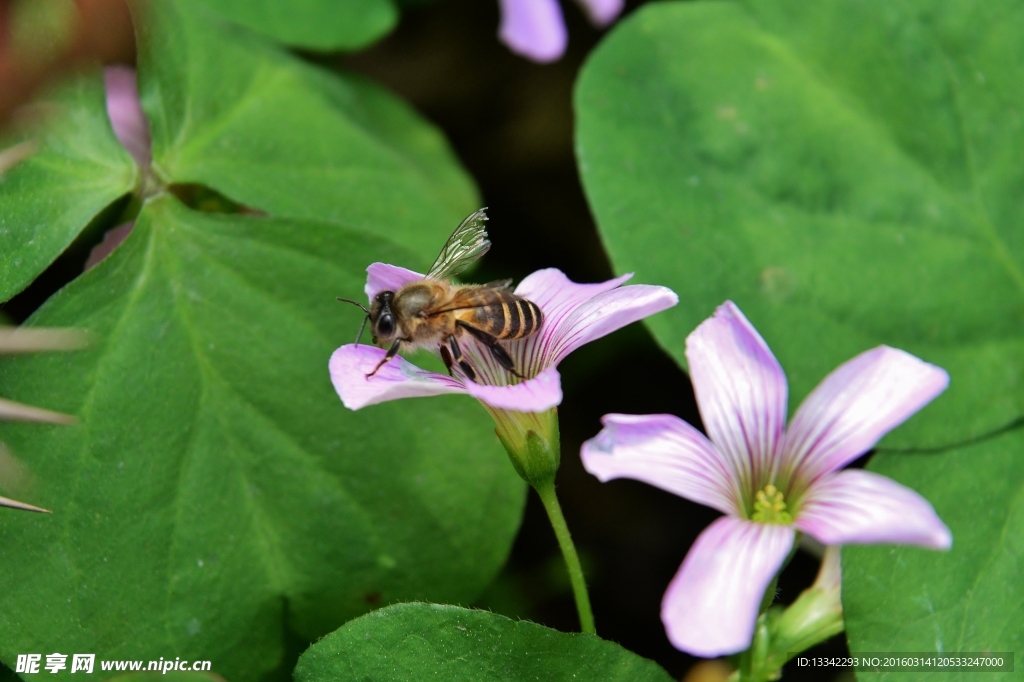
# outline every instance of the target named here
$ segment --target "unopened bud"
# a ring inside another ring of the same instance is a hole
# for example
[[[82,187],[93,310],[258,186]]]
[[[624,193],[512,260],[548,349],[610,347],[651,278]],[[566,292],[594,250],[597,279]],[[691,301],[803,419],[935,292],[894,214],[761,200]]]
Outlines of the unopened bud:
[[[513,466],[522,479],[534,487],[547,483],[553,480],[560,464],[560,447],[556,409],[536,413],[493,409],[490,410],[497,425],[496,433],[507,452]]]
[[[830,546],[826,549],[816,582],[799,596],[772,624],[772,647],[776,655],[803,651],[842,631],[844,626],[841,599],[841,571],[839,546]]]

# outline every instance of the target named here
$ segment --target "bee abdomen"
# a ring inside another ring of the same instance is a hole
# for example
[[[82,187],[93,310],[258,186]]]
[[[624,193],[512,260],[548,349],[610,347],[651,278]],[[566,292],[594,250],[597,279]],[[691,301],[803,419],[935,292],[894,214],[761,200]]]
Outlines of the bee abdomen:
[[[509,292],[502,292],[499,298],[500,302],[488,306],[487,325],[486,331],[498,339],[514,339],[526,337],[537,331],[541,322],[541,312],[538,306],[532,302],[514,295]]]

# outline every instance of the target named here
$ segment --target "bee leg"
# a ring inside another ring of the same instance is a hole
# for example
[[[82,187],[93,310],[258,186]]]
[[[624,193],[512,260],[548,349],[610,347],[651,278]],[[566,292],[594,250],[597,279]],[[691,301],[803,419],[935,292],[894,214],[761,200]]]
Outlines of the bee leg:
[[[513,360],[494,336],[465,323],[460,320],[456,323],[458,327],[466,331],[478,341],[488,348],[495,359],[504,369],[520,379],[526,379],[515,369]]]
[[[448,343],[454,363],[456,361],[468,379],[475,382],[476,376],[476,372],[462,353],[461,349],[455,336],[451,334],[448,338]]]
[[[441,344],[439,347],[441,357],[447,369],[449,376],[453,376],[452,369],[454,362],[451,354],[449,350],[445,345]]]
[[[365,375],[367,379],[376,374],[379,369],[396,355],[399,349],[402,339],[396,339],[385,356],[376,366],[373,371]]]

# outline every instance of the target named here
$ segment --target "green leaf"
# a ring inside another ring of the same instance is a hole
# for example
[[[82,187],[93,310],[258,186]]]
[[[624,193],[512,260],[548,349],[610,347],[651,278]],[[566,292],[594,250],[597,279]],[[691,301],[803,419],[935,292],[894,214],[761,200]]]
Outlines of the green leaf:
[[[443,243],[438,232],[448,233],[479,204],[472,183],[458,165],[441,134],[414,114],[406,105],[367,82],[323,72],[239,30],[231,30],[163,1],[147,5],[140,42],[141,92],[144,106],[152,124],[156,173],[169,183],[201,183],[240,203],[277,216],[331,220],[370,233],[392,238],[423,254],[421,261],[428,265]]]
[[[390,31],[398,21],[398,10],[393,0],[290,0],[284,3],[277,0],[189,0],[195,4],[210,8],[222,16],[276,40],[290,45],[321,50],[353,50],[365,47]]]
[[[879,343],[903,348],[950,371],[951,388],[899,433],[903,442],[942,444],[991,430],[1018,418],[1024,405],[1024,241],[1020,237],[1024,183],[1024,86],[1017,67],[1024,59],[1024,7],[1010,0],[988,2],[908,0],[872,4],[854,0],[749,0],[745,2],[651,3],[618,26],[587,63],[576,91],[579,162],[586,191],[617,272],[636,270],[639,280],[671,286],[680,294],[681,304],[650,322],[658,340],[682,364],[685,336],[727,298],[735,301],[762,333],[788,373],[794,398],[804,395],[836,365]]]
[[[295,671],[295,682],[322,682],[357,679],[363,682],[382,682],[435,679],[450,682],[598,680],[610,682],[669,682],[672,678],[656,664],[597,636],[578,633],[567,634],[525,621],[517,621],[489,612],[444,605],[414,603],[389,606],[352,621],[315,644],[303,654]]]
[[[159,672],[138,672],[119,674],[106,678],[107,682],[224,682],[223,678],[215,674],[200,672],[167,671],[167,673]],[[146,660],[145,664],[150,663]]]
[[[890,651],[952,653],[1024,651],[1024,593],[1020,577],[1024,570],[1024,439],[1020,430],[938,454],[898,454],[873,457],[870,469],[908,483],[930,500],[953,533],[953,548],[948,553],[901,547],[845,547],[843,551],[843,599],[850,649],[854,652],[886,652]],[[979,679],[976,672],[931,672],[927,678],[936,682]],[[920,680],[918,673],[890,673],[884,676],[859,673],[859,679]],[[983,678],[995,680],[1015,678],[1012,674],[990,673]]]
[[[379,604],[414,599],[471,602],[503,564],[521,516],[525,492],[494,435],[492,422],[478,402],[461,397],[411,400],[350,412],[343,407],[328,378],[327,361],[334,348],[353,339],[363,315],[334,301],[336,295],[359,297],[369,261],[407,262],[413,256],[394,243],[330,223],[193,212],[165,194],[147,201],[131,235],[112,255],[56,294],[31,320],[32,325],[87,328],[97,340],[87,351],[6,359],[0,369],[0,394],[80,416],[76,427],[0,424],[0,435],[36,480],[27,498],[54,511],[52,515],[0,514],[0,543],[4,548],[5,589],[0,592],[0,653],[6,663],[44,643],[49,650],[91,652],[107,659],[203,658],[229,680],[261,679],[281,665],[287,641],[314,639]]]
[[[113,134],[107,114],[102,76],[97,72],[79,78],[58,90],[50,97],[34,106],[49,116],[38,139],[26,135],[5,144],[34,139],[35,152],[5,173],[0,173],[0,272],[0,301],[5,301],[26,287],[54,261],[96,215],[115,200],[132,190],[140,176],[137,166]]]

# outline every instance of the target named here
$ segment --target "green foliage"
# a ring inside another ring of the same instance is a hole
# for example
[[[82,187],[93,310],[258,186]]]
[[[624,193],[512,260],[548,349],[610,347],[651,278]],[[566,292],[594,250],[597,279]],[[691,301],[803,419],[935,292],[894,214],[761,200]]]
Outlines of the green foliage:
[[[215,674],[203,672],[192,672],[170,671],[166,673],[148,671],[144,672],[125,673],[106,678],[107,682],[223,682],[223,678]]]
[[[894,2],[753,0],[649,4],[619,27],[588,61],[577,88],[578,154],[584,184],[616,271],[637,271],[639,280],[669,285],[680,294],[680,305],[650,321],[655,336],[682,365],[685,336],[727,298],[737,301],[779,358],[790,380],[792,407],[834,367],[878,343],[903,348],[948,370],[950,390],[884,442],[918,447],[944,445],[996,429],[1021,416],[1024,363],[1024,245],[1020,233],[1024,94],[1017,67],[1024,59],[1024,12],[1016,2]],[[918,549],[846,549],[844,567],[851,586],[844,594],[854,651],[975,651],[1020,649],[1020,596],[1011,593],[1020,571],[1021,472],[1016,434],[941,455],[879,457],[874,466],[927,495],[954,532],[954,550],[946,556]]]
[[[96,214],[135,186],[140,176],[136,165],[114,136],[106,112],[102,79],[97,72],[65,86],[35,107],[49,119],[32,155],[0,176],[0,276],[0,301],[5,301],[26,287],[59,256]]]
[[[454,601],[472,600],[502,564],[520,515],[523,490],[497,444],[485,413],[475,402],[453,398],[389,405],[353,415],[341,406],[327,376],[326,359],[339,341],[353,335],[359,317],[344,313],[332,294],[360,290],[366,262],[381,257],[402,262],[401,249],[332,224],[197,213],[164,196],[147,203],[130,238],[113,255],[60,292],[32,321],[39,325],[88,328],[98,340],[87,352],[20,359],[5,368],[2,384],[24,400],[41,402],[60,386],[57,409],[81,415],[78,427],[3,426],[2,437],[31,467],[38,483],[32,497],[55,515],[6,514],[0,527],[9,587],[2,596],[0,632],[5,660],[30,649],[40,631],[55,650],[95,651],[107,658],[185,657],[212,660],[227,678],[255,679],[279,663],[285,630],[310,640],[379,603],[423,597]]]
[[[6,583],[0,597],[0,656],[12,668],[16,654],[39,650],[92,652],[105,659],[204,658],[229,681],[285,677],[288,651],[383,603],[414,599],[465,602],[475,599],[503,563],[521,516],[524,488],[508,465],[485,411],[473,401],[456,397],[398,403],[351,413],[341,405],[326,372],[330,352],[353,339],[363,315],[336,302],[335,296],[360,297],[368,264],[377,260],[424,268],[457,222],[476,206],[475,191],[437,131],[375,85],[322,72],[240,29],[205,20],[167,0],[139,12],[140,85],[154,140],[153,178],[146,182],[110,133],[98,78],[69,86],[65,110],[36,156],[16,167],[0,182],[0,223],[5,258],[0,272],[6,296],[25,286],[107,205],[135,187],[145,194],[133,231],[112,255],[53,296],[28,324],[88,329],[93,343],[83,352],[6,359],[0,369],[0,394],[79,415],[75,427],[0,424],[0,437],[32,472],[31,497],[54,515],[0,514]],[[260,211],[218,215],[188,209],[173,194],[194,183]]]
[[[398,11],[394,0],[290,0],[284,3],[277,0],[188,0],[193,6],[208,7],[221,16],[271,38],[290,45],[320,50],[354,50],[368,45],[391,30],[397,21]]]
[[[800,398],[832,368],[861,351],[881,343],[903,348],[950,371],[950,390],[894,436],[905,444],[943,444],[1004,425],[1023,412],[1024,241],[1020,240],[1024,92],[1015,66],[1024,60],[1024,16],[1018,3],[908,0],[880,4],[841,0],[807,3],[791,0],[650,4],[621,25],[588,62],[577,89],[578,153],[585,187],[617,272],[637,270],[639,279],[673,286],[682,303],[650,323],[662,345],[682,364],[684,337],[723,300],[734,299],[768,341],[788,373],[794,398]]]
[[[141,96],[152,125],[155,173],[166,182],[203,184],[242,204],[278,216],[329,220],[394,239],[420,253],[427,266],[446,236],[472,209],[479,207],[473,185],[456,163],[442,136],[403,104],[362,79],[331,76],[242,31],[220,27],[196,13],[183,12],[174,2],[148,4],[139,58]]]
[[[946,554],[904,547],[848,547],[843,550],[843,596],[850,649],[855,652],[993,652],[1024,651],[1024,588],[1020,580],[1024,567],[1024,434],[1017,430],[985,441],[934,454],[876,456],[869,468],[904,482],[910,482],[932,502],[953,531],[953,549]],[[976,672],[929,672],[928,679],[940,682],[979,679]],[[917,680],[919,673],[891,673],[883,677],[860,673],[859,679]],[[987,673],[985,679],[1016,679],[1013,674]]]
[[[515,621],[493,613],[450,606],[417,603],[397,605],[378,610],[351,622],[315,644],[301,657],[295,672],[295,682],[323,682],[355,678],[366,682],[400,682],[435,679],[453,682],[599,680],[610,682],[669,682],[669,675],[654,663],[593,635],[562,633],[527,621]]]

